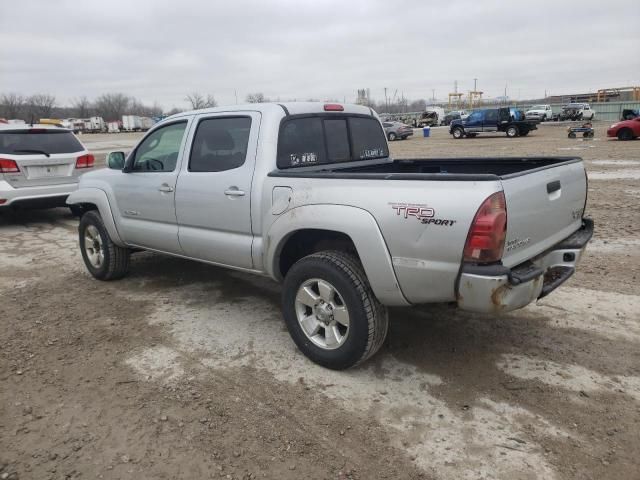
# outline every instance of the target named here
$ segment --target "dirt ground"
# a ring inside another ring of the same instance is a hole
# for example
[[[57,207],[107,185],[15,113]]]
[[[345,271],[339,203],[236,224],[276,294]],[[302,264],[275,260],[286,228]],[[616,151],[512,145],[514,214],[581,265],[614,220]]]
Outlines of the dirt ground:
[[[380,353],[367,364],[346,372],[327,371],[309,362],[295,348],[284,327],[279,308],[279,286],[268,280],[152,253],[138,253],[132,258],[131,274],[120,282],[100,283],[86,274],[77,246],[77,220],[64,209],[0,214],[0,479],[60,479],[81,478],[136,479],[270,478],[277,479],[640,479],[640,165],[640,142],[607,141],[602,134],[607,125],[597,124],[596,140],[568,140],[563,126],[545,125],[525,138],[484,137],[453,141],[444,128],[435,128],[428,140],[418,136],[390,144],[395,157],[582,155],[590,175],[587,214],[595,219],[596,235],[576,274],[567,284],[539,303],[502,317],[462,313],[446,305],[392,310],[389,338]],[[130,148],[140,135],[84,135],[83,140],[102,162],[107,150]]]

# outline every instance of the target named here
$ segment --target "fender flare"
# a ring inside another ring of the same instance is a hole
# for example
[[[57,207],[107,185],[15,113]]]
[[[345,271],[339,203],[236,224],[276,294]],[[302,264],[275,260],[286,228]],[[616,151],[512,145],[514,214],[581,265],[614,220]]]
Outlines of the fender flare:
[[[66,203],[70,205],[79,204],[91,204],[96,206],[101,216],[106,229],[112,241],[117,245],[121,247],[126,247],[126,245],[122,240],[118,232],[111,209],[107,195],[103,190],[96,188],[82,188],[70,194],[67,199]]]
[[[392,260],[383,236],[377,223],[372,215],[365,210],[356,207],[340,205],[318,204],[293,208],[282,214],[270,227],[266,237],[263,262],[268,274],[278,281],[282,280],[279,270],[280,253],[289,237],[299,230],[314,229],[340,232],[350,237],[356,248],[371,287],[378,300],[385,305],[402,306],[410,305],[403,295],[393,267]]]

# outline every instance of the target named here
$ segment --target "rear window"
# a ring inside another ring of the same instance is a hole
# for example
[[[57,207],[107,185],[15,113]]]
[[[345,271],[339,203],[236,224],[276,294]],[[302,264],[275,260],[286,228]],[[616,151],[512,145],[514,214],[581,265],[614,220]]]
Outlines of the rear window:
[[[278,169],[345,162],[349,161],[382,158],[389,156],[386,138],[379,121],[371,117],[350,116],[346,115],[340,116],[331,114],[331,116],[321,115],[284,119],[280,130],[277,163]]]
[[[72,153],[84,150],[84,148],[71,132],[51,130],[22,130],[0,131],[0,154],[27,155],[37,154],[43,152],[47,154]]]

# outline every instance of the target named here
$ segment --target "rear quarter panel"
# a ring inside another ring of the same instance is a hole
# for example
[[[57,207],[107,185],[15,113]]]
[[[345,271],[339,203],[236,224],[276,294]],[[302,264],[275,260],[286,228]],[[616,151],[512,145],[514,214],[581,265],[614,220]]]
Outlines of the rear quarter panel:
[[[267,177],[262,198],[264,226],[266,233],[279,216],[270,213],[271,203],[270,193],[275,186],[287,186],[291,188],[289,210],[306,205],[331,205],[355,207],[365,210],[374,218],[390,256],[402,292],[407,300],[412,303],[442,302],[455,300],[455,284],[469,227],[478,208],[484,199],[501,188],[499,181],[481,181],[378,180],[319,178],[281,178]],[[376,242],[376,233],[374,229],[364,241]],[[355,244],[358,250],[368,246]],[[341,215],[337,209],[333,215]]]

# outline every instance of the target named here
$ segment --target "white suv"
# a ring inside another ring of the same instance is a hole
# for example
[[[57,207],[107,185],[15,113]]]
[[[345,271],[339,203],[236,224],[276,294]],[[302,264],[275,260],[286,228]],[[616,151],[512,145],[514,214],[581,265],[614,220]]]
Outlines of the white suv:
[[[50,125],[8,124],[0,124],[0,210],[18,206],[45,207],[65,206],[67,196],[77,188],[80,175],[94,168],[95,159],[70,130]]]
[[[539,121],[543,122],[547,120],[551,120],[553,115],[551,105],[535,105],[525,112],[526,119],[541,120]]]

